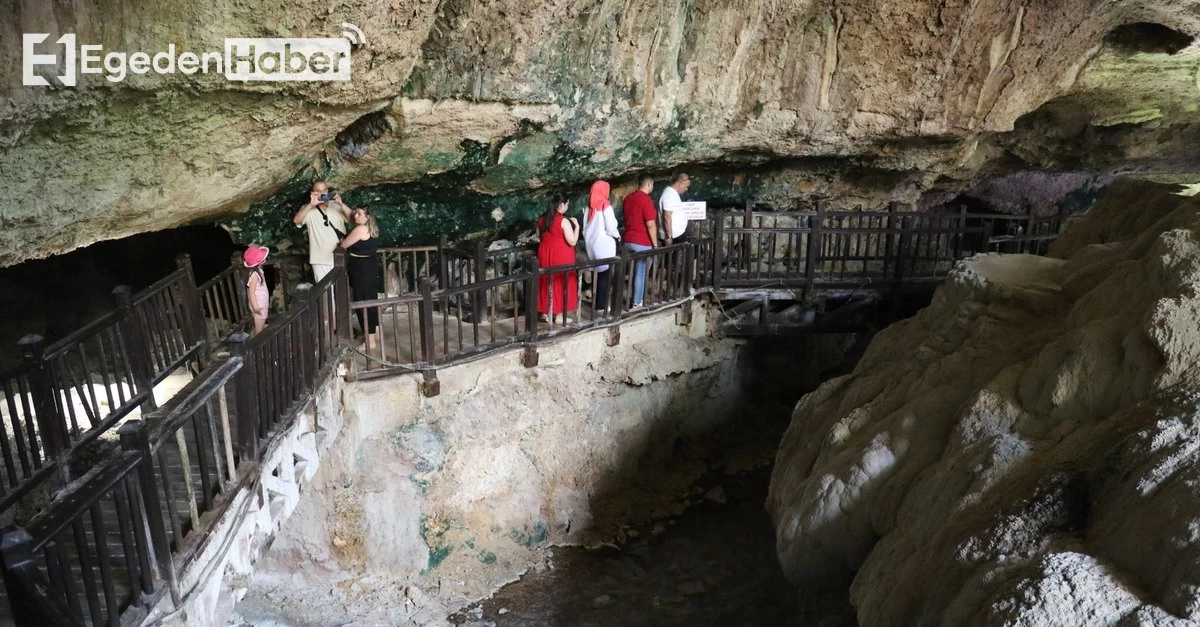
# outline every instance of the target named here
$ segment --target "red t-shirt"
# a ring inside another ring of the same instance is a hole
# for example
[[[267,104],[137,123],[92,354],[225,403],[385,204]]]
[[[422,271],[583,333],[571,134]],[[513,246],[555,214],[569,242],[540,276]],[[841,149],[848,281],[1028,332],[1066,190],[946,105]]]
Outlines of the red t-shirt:
[[[622,205],[625,227],[624,240],[628,243],[651,246],[652,243],[645,222],[657,220],[657,216],[651,196],[640,190],[635,190],[623,199]]]

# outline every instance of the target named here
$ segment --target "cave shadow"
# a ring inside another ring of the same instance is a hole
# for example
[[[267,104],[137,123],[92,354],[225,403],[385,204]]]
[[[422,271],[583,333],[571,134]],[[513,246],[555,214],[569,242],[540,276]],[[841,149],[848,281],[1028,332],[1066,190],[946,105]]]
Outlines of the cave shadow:
[[[21,363],[22,357],[16,342],[25,334],[42,335],[48,344],[67,336],[114,309],[113,288],[127,284],[135,293],[177,270],[175,257],[183,253],[189,253],[197,282],[203,282],[229,266],[232,253],[241,249],[234,245],[227,232],[214,225],[182,227],[99,242],[77,250],[0,269],[0,302],[5,302],[6,314],[0,324],[0,371]]]
[[[649,384],[673,386],[662,413],[638,442],[622,446],[619,459],[599,479],[588,503],[594,516],[590,530],[598,536],[618,539],[598,549],[555,548],[551,560],[553,566],[504,588],[483,604],[484,617],[498,625],[815,625],[828,603],[804,599],[785,579],[775,553],[775,532],[765,508],[772,459],[798,399],[828,378],[848,372],[868,342],[870,333],[833,340],[773,337],[740,345],[735,364],[722,365],[742,373],[735,387],[738,400],[719,416],[708,413],[723,405],[693,391],[698,388],[718,389],[721,367],[699,374],[713,379],[684,386],[665,379]],[[684,493],[690,506],[681,513],[668,499]],[[722,470],[745,467],[755,457],[759,463],[754,469],[730,474]],[[703,465],[691,475],[677,471]],[[469,616],[461,613],[451,618],[465,623]]]

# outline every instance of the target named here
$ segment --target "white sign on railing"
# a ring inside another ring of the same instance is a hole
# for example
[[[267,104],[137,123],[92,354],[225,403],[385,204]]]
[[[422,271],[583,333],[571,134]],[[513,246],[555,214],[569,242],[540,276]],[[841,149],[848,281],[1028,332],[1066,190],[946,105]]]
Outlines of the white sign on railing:
[[[706,220],[706,201],[690,201],[681,203],[682,209],[686,218],[690,221],[697,220]]]

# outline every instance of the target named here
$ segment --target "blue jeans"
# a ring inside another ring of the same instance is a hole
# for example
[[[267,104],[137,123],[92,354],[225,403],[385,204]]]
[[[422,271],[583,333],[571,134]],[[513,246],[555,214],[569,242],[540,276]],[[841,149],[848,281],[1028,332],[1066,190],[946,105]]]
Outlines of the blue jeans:
[[[637,307],[642,306],[643,302],[645,286],[645,279],[648,267],[650,263],[651,259],[640,259],[635,261],[634,266],[634,276],[633,283],[632,306]],[[629,243],[627,242],[623,245],[629,250],[636,252],[651,250],[651,246]]]

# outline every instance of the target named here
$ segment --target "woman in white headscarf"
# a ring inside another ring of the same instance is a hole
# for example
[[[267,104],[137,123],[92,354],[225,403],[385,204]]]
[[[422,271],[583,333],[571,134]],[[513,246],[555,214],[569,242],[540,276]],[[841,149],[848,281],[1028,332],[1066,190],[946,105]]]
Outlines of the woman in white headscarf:
[[[585,245],[589,258],[593,260],[616,257],[617,242],[620,238],[615,213],[609,200],[610,188],[609,184],[601,179],[592,184],[589,199],[589,205],[585,218],[585,224],[583,230]],[[594,299],[594,308],[597,312],[607,310],[609,297],[611,268],[607,264],[596,267]]]

